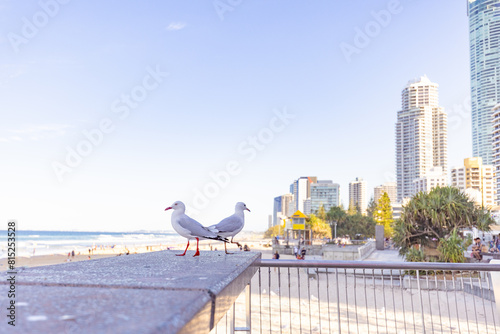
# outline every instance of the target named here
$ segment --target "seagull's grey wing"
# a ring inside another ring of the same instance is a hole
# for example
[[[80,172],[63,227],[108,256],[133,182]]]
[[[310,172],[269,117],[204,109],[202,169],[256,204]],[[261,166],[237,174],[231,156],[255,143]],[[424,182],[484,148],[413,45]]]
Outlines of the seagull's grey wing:
[[[180,227],[186,230],[194,237],[198,236],[199,237],[203,237],[214,238],[218,236],[213,232],[209,231],[198,222],[195,220],[191,218],[186,215],[185,215],[179,219],[178,223]]]
[[[233,215],[226,218],[221,221],[216,225],[214,227],[219,233],[222,232],[232,232],[236,231],[241,228],[242,228],[243,224],[243,220],[240,217]]]

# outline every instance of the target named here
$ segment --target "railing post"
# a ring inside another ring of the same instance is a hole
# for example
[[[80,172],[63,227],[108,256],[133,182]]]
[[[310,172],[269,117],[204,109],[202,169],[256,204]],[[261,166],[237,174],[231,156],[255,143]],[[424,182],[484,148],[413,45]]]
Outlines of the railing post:
[[[251,331],[251,285],[249,282],[245,288],[245,299],[246,327],[235,327],[235,308],[234,303],[232,309],[233,314],[232,315],[230,333],[239,332],[246,332],[250,333]]]
[[[498,315],[500,315],[500,272],[491,272],[491,279],[493,287],[494,296],[495,298]],[[489,262],[492,264],[500,264],[500,260],[497,260],[493,259]]]

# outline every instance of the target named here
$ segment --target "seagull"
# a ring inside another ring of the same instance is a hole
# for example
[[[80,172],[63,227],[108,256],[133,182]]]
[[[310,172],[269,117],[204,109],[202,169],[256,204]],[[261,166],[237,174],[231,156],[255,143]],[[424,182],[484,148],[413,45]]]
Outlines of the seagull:
[[[243,229],[244,225],[244,211],[246,210],[250,212],[245,203],[241,202],[238,202],[235,207],[235,213],[232,215],[220,221],[218,224],[210,226],[207,229],[221,237],[227,238],[232,237],[230,242],[242,246],[237,242],[233,242],[233,237],[237,234]],[[225,242],[225,254],[232,254],[227,252],[227,246]]]
[[[217,240],[225,242],[229,242],[229,240],[218,235],[210,231],[195,220],[191,218],[185,214],[185,207],[184,203],[180,201],[176,201],[171,206],[166,208],[165,211],[172,209],[174,210],[171,217],[171,222],[172,226],[177,233],[182,236],[188,239],[187,246],[183,254],[175,254],[178,256],[184,256],[189,248],[189,240],[196,239],[197,241],[197,247],[196,252],[193,257],[200,256],[199,247],[199,238]]]

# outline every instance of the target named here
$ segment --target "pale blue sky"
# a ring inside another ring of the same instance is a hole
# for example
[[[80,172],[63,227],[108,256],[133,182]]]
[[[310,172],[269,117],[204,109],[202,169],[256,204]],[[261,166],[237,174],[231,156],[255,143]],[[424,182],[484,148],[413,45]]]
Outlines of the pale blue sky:
[[[425,74],[440,86],[440,103],[449,114],[449,166],[458,165],[471,154],[469,91],[468,27],[465,1],[333,1],[247,0],[227,5],[229,1],[71,1],[61,4],[55,0],[29,1],[0,0],[0,150],[2,161],[0,168],[0,221],[17,218],[20,229],[106,230],[170,230],[170,213],[162,211],[177,199],[186,202],[187,212],[208,226],[232,213],[236,201],[244,201],[253,212],[246,214],[246,230],[265,230],[274,197],[287,192],[294,178],[309,175],[341,184],[343,200],[347,204],[348,182],[359,176],[367,180],[370,197],[374,186],[393,179],[395,167],[394,128],[402,90],[408,80]],[[86,154],[77,165],[67,167],[68,150],[79,149]],[[215,187],[211,175],[229,167],[235,173]],[[359,50],[348,57],[341,51],[347,44]],[[204,203],[195,196],[198,190],[213,197]],[[83,131],[93,132],[96,145],[89,145]],[[103,121],[108,132],[101,137],[95,134]],[[356,40],[359,31],[369,30],[367,40]],[[127,105],[125,99],[132,94],[138,100]],[[251,137],[260,135],[260,140],[253,149]],[[284,121],[275,116],[286,113],[293,115]],[[381,13],[378,24],[374,12]]]

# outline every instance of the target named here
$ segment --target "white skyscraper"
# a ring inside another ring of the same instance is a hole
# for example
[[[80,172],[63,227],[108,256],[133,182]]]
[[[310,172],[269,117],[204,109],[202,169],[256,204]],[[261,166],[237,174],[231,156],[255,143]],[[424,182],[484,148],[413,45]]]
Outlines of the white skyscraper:
[[[358,206],[362,214],[365,215],[367,207],[366,192],[366,181],[360,178],[357,178],[349,183],[349,206],[353,207]]]
[[[377,204],[380,198],[383,194],[384,192],[388,194],[391,203],[396,203],[397,201],[397,186],[396,182],[387,182],[383,184],[374,188],[374,200]]]
[[[443,108],[438,105],[438,84],[432,82],[424,76],[409,82],[402,92],[402,110],[398,111],[396,126],[396,158],[397,190],[397,201],[400,202],[416,193],[414,180],[425,177],[432,167],[440,166],[445,174],[447,170],[447,116]]]
[[[300,177],[299,179],[295,180],[291,186],[292,193],[294,196],[295,205],[295,209],[305,213],[304,201],[310,198],[310,184],[317,182],[317,177]]]

